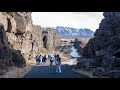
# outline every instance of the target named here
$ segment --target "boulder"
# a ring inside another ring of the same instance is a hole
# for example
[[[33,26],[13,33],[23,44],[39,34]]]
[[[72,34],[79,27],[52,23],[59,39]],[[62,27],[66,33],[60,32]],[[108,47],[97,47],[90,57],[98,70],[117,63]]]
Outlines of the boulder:
[[[19,34],[24,34],[26,30],[26,22],[25,18],[21,15],[20,15],[17,13],[14,14],[14,19],[16,22],[16,33]],[[21,12],[21,14],[22,14],[22,13]]]
[[[95,68],[99,66],[99,64],[92,59],[84,59],[80,61],[77,63],[77,65],[78,67],[86,69],[84,68]]]
[[[109,71],[108,70],[106,67],[97,67],[93,73],[93,76],[97,76],[102,77],[100,76],[105,76],[105,73]]]
[[[114,70],[110,69],[109,69],[105,67],[99,67],[97,68],[96,69],[94,73],[93,71],[93,76],[97,76],[102,77],[103,76],[113,78],[120,78],[120,70],[116,70],[112,69]]]
[[[12,54],[12,61],[14,62],[14,66],[19,67],[25,67],[26,66],[26,62],[25,59],[21,53],[21,51],[17,50],[19,51],[14,51],[13,49]]]
[[[120,58],[114,57],[116,56],[105,55],[101,64],[102,67],[120,67]]]
[[[96,56],[101,56],[106,55],[106,51],[101,49],[102,50],[96,51],[95,50]]]
[[[8,41],[5,30],[4,31],[4,27],[1,23],[0,26],[0,47],[4,46],[8,46]]]
[[[2,24],[5,31],[7,31],[8,25],[7,16],[6,12],[4,15],[3,12],[0,12],[0,24]]]
[[[11,49],[10,49],[6,46],[4,46],[0,48],[0,62],[8,66],[12,66],[13,65],[12,60],[12,53]]]
[[[0,64],[0,75],[1,75],[5,74],[8,70],[8,68],[5,64],[1,63]]]
[[[14,18],[11,18],[10,20],[11,26],[11,30],[13,33],[17,33],[16,28],[16,22]]]
[[[76,49],[80,48],[78,47],[83,43],[76,38],[73,44],[73,45]]]
[[[107,76],[111,78],[120,78],[120,70],[110,70],[104,74],[106,75],[104,76]]]

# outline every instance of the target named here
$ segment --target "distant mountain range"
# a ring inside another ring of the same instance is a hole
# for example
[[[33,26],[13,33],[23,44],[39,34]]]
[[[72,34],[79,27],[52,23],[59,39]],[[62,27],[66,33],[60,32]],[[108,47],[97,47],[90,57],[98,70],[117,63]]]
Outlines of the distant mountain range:
[[[93,37],[94,36],[94,32],[92,30],[85,28],[78,29],[69,27],[56,26],[58,27],[52,27],[52,28],[57,30],[57,31],[61,37],[62,38],[73,38],[86,37]]]

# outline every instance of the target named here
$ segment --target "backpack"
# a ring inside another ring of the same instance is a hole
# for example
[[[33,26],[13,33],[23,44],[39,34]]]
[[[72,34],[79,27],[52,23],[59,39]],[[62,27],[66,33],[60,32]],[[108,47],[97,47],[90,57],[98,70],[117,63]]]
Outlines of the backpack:
[[[56,59],[56,64],[59,65],[61,64],[61,59],[62,58],[58,57]]]

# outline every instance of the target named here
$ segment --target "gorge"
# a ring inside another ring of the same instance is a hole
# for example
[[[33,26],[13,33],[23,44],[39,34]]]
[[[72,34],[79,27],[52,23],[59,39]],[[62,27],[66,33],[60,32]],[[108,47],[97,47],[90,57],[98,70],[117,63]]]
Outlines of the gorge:
[[[36,55],[42,53],[42,51],[48,50],[52,50],[56,47],[60,45],[60,38],[56,31],[48,28],[49,29],[45,29],[40,26],[34,25],[32,24],[32,20],[31,16],[32,12],[0,12],[0,74],[3,74],[4,71],[8,71],[8,68],[12,66],[21,67],[25,67],[28,63],[31,60],[35,60]],[[45,53],[44,51],[43,53]],[[43,49],[45,50],[42,50]]]

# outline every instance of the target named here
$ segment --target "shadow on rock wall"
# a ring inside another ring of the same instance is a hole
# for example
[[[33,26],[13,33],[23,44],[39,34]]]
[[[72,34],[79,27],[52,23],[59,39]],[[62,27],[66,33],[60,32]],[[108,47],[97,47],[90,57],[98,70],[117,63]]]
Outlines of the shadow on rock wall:
[[[2,73],[8,71],[8,67],[14,66],[17,67],[25,67],[26,66],[26,62],[23,56],[22,55],[20,50],[16,50],[11,47],[13,46],[8,43],[8,39],[6,35],[6,33],[4,29],[4,26],[2,25],[0,25],[0,74],[4,74]]]

